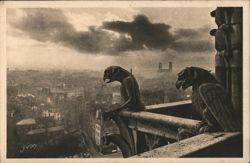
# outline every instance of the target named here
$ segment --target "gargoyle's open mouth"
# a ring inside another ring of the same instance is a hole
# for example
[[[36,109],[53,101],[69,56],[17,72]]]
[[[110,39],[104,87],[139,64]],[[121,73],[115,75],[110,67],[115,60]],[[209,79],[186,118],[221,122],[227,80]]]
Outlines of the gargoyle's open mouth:
[[[189,86],[184,84],[183,83],[182,88],[183,90],[187,89]]]
[[[184,83],[180,80],[177,80],[176,84],[176,88],[179,89],[184,86],[182,84]]]
[[[105,78],[104,81],[106,83],[110,83],[111,81],[111,79],[109,79]]]
[[[177,79],[176,86],[177,89],[183,88],[181,89],[183,90],[187,89],[190,85],[186,83],[184,82],[186,81],[178,80]]]

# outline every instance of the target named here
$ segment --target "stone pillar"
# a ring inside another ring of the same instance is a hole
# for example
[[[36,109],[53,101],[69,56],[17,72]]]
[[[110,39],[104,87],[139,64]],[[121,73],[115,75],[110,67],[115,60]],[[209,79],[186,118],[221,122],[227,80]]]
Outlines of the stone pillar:
[[[215,48],[217,52],[215,56],[215,60],[216,66],[215,64],[216,76],[217,80],[221,82],[228,91],[232,102],[233,107],[237,113],[240,120],[242,120],[242,113],[243,107],[242,103],[243,99],[243,70],[242,72],[243,67],[242,40],[243,40],[242,33],[242,7],[219,7],[210,13],[212,17],[215,17],[215,21],[217,25],[218,29],[214,29],[210,31],[211,35],[215,36]]]

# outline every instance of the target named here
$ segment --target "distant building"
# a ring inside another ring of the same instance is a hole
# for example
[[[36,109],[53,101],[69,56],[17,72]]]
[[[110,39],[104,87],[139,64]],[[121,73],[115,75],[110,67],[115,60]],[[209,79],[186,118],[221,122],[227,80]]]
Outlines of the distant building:
[[[16,123],[17,126],[26,126],[35,125],[36,124],[36,120],[33,118],[26,118],[28,119],[24,119]]]
[[[80,87],[74,87],[73,85],[69,84],[64,84],[51,88],[42,88],[41,91],[40,97],[48,103],[60,103],[60,101],[65,99],[67,98],[83,96],[84,97],[85,92],[84,88]]]
[[[169,62],[169,68],[168,69],[164,68],[163,67],[162,63],[160,62],[159,61],[158,70],[160,72],[172,72],[173,68],[173,63],[171,62]]]
[[[27,138],[29,138],[26,140],[30,143],[45,143],[49,142],[53,144],[55,140],[64,136],[64,127],[62,126],[52,126],[54,127],[45,128],[35,129],[30,131],[26,133]]]
[[[170,102],[170,99],[168,95],[165,95],[164,98],[164,103],[166,103]]]
[[[41,94],[46,96],[50,94],[50,88],[46,87],[41,89]]]
[[[61,112],[52,111],[48,110],[43,110],[42,113],[42,117],[51,117],[49,116],[54,117],[54,119],[58,121],[62,120],[62,116],[63,117]]]
[[[53,98],[57,98],[62,99],[69,97],[85,96],[84,95],[84,89],[82,88],[66,89],[64,89],[52,88],[50,92]]]
[[[38,108],[37,106],[32,106],[31,109],[32,110],[36,111]]]
[[[9,111],[8,110],[8,114],[7,112],[9,118],[14,118],[15,116],[15,111],[13,110]]]
[[[165,96],[164,91],[160,90],[150,91],[152,90],[141,90],[141,95],[142,101],[143,101],[145,105],[150,105],[155,104],[164,103],[164,100]]]
[[[11,85],[9,86],[8,84],[7,89],[7,94],[8,98],[12,97],[16,97],[18,94],[18,90],[17,86],[13,86]]]
[[[36,124],[37,124],[35,119],[33,118],[26,118],[28,119],[24,119],[16,123],[17,133],[19,136],[23,136],[29,131],[36,128]]]
[[[121,103],[121,94],[118,92],[113,92],[112,97],[112,104],[116,104]]]
[[[162,70],[162,64],[163,63],[159,62],[159,70]]]
[[[96,95],[95,104],[110,104],[112,100],[112,94],[109,93],[101,94],[100,93]]]
[[[54,116],[49,116],[45,117],[40,117],[35,119],[38,125],[40,125],[50,127],[55,126],[56,123],[55,122]]]

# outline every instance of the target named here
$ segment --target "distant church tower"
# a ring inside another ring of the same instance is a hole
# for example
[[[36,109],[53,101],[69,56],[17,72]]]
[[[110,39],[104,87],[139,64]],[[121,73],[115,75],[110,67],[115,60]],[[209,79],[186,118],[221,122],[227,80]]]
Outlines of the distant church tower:
[[[169,72],[172,72],[172,68],[173,68],[172,62],[169,62]]]
[[[160,62],[159,61],[158,70],[160,72],[172,72],[173,68],[173,63],[171,62],[169,62],[169,68],[168,69],[164,68],[163,67],[162,63]]]
[[[159,62],[159,70],[162,70],[162,64],[163,63]]]

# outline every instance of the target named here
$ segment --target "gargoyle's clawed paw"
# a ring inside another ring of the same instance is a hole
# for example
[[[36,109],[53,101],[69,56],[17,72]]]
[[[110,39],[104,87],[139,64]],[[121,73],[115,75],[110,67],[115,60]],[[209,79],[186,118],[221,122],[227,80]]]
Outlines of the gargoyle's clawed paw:
[[[209,126],[204,126],[199,129],[199,134],[206,133],[204,132],[209,132],[211,130]]]
[[[110,120],[113,116],[114,116],[115,112],[111,111],[107,112],[104,112],[103,115],[103,120],[106,121]]]
[[[180,140],[194,136],[194,133],[187,129],[182,128],[178,128],[178,139]]]

